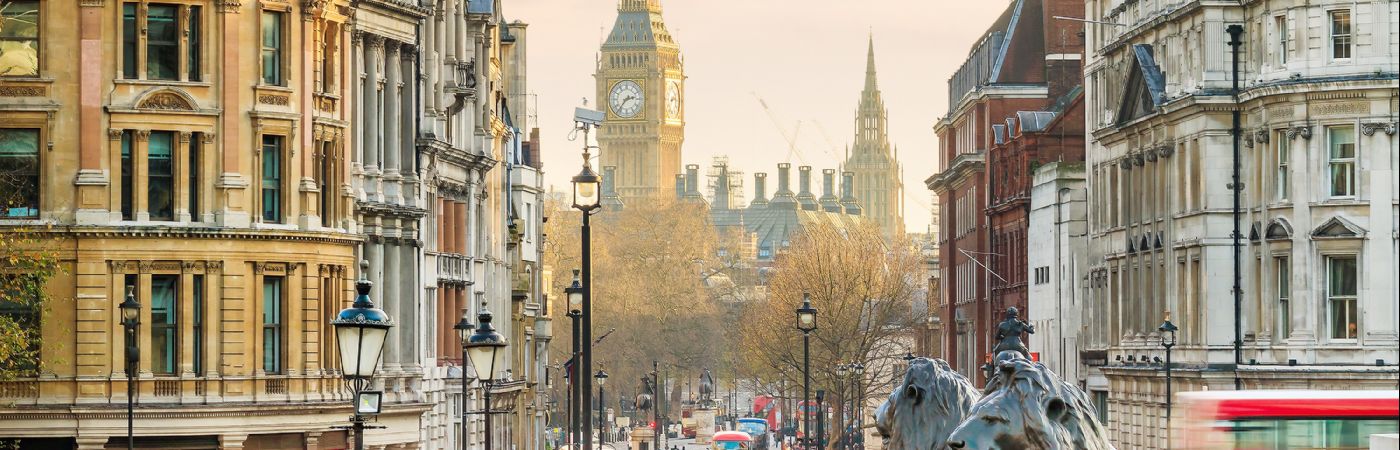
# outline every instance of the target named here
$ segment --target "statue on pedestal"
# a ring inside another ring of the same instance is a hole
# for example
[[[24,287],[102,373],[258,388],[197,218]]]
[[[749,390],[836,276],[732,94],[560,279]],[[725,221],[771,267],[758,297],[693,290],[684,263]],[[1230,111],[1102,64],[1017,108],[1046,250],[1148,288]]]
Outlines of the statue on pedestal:
[[[703,368],[699,383],[699,396],[700,402],[703,407],[708,407],[712,406],[713,400],[713,394],[715,391],[715,381],[711,373],[708,368]]]
[[[1021,353],[1025,358],[1030,359],[1030,353],[1021,338],[1022,333],[1035,334],[1034,326],[1018,318],[1019,312],[1014,306],[1006,309],[1006,319],[998,325],[996,336],[998,343],[991,352],[997,354],[1003,351],[1015,351]]]
[[[643,412],[651,410],[653,399],[655,395],[655,390],[651,378],[644,375],[641,379],[643,387],[643,392],[637,395],[636,400],[636,406],[638,410]]]

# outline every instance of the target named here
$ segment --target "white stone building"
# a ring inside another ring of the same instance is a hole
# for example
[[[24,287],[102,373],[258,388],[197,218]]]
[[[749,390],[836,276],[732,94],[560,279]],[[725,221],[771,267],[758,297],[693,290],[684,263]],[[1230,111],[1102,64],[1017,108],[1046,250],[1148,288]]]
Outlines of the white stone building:
[[[1077,282],[1086,271],[1088,242],[1085,238],[1086,198],[1083,163],[1054,163],[1044,164],[1036,169],[1031,190],[1027,248],[1029,310],[1026,320],[1036,327],[1036,333],[1030,335],[1028,347],[1037,351],[1041,361],[1063,378],[1081,385],[1085,380],[1085,374],[1081,371],[1078,344],[1083,299]]]
[[[1083,358],[1104,375],[1089,378],[1089,386],[1107,384],[1106,398],[1100,397],[1118,448],[1165,448],[1163,351],[1157,329],[1168,310],[1180,330],[1174,354],[1174,391],[1245,388],[1394,389],[1397,377],[1397,198],[1397,59],[1400,55],[1400,3],[1393,1],[1254,1],[1088,0],[1087,26],[1085,78],[1089,133],[1087,157],[1089,273],[1079,284],[1086,290],[1086,322],[1080,336]],[[1236,357],[1234,282],[1232,163],[1232,111],[1241,111],[1241,156],[1240,355]],[[1242,25],[1238,96],[1233,96],[1229,25]]]

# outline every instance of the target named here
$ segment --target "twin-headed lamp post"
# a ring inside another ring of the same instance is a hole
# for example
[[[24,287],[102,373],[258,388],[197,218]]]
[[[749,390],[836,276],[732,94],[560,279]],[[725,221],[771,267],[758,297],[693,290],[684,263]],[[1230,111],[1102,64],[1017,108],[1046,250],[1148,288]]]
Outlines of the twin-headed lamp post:
[[[809,407],[810,395],[810,352],[809,341],[810,333],[817,328],[817,310],[811,305],[809,293],[803,292],[803,304],[796,309],[797,321],[797,329],[803,334],[803,403],[798,409],[802,419],[804,437],[810,447],[811,439],[811,424],[810,415],[805,409]]]
[[[493,328],[491,324],[493,317],[483,301],[477,317],[477,324],[469,334],[465,329],[457,329],[462,340],[464,355],[470,362],[481,384],[484,406],[481,411],[475,412],[485,416],[485,427],[484,448],[488,450],[492,449],[492,436],[495,431],[492,426],[492,415],[500,412],[492,410],[491,392],[494,375],[498,366],[503,366],[502,360],[508,353],[503,351],[507,346],[507,339]],[[463,449],[467,448],[463,439]]]
[[[350,383],[354,393],[353,415],[351,420],[356,450],[363,450],[366,415],[379,414],[383,392],[367,390],[378,367],[389,329],[393,326],[392,318],[382,310],[377,308],[368,296],[373,284],[366,277],[368,262],[361,262],[361,278],[356,283],[357,297],[351,307],[340,311],[330,323],[334,328],[336,333],[343,377]]]
[[[592,127],[601,124],[602,112],[578,108],[575,114],[576,127],[584,132],[583,166],[581,172],[572,178],[573,190],[573,207],[582,212],[581,236],[581,251],[582,269],[580,298],[581,324],[581,333],[575,336],[575,341],[581,343],[581,367],[577,370],[576,374],[587,374],[592,368],[591,285],[591,239],[589,217],[600,209],[600,177],[591,167],[589,150],[593,148],[589,143],[588,135]],[[579,405],[583,450],[593,450],[591,412],[591,380],[586,375],[575,378],[580,385],[578,390],[581,401]]]

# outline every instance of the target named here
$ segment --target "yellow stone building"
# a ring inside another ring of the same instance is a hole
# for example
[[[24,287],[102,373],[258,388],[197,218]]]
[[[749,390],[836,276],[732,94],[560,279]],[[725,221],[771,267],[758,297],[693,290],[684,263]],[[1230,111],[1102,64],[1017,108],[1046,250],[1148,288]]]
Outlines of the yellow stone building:
[[[337,370],[335,340],[327,318],[350,302],[359,257],[347,158],[356,71],[348,70],[351,8],[347,0],[282,1],[138,0],[0,0],[0,166],[20,174],[0,189],[23,193],[18,203],[0,211],[0,233],[22,227],[53,235],[64,273],[49,282],[53,300],[42,324],[44,366],[37,376],[0,381],[0,437],[24,438],[26,447],[95,449],[125,441],[127,389],[122,327],[117,306],[129,286],[142,305],[135,425],[138,448],[345,449],[345,433],[331,428],[347,422],[350,398]],[[418,448],[422,404],[390,404],[368,441],[372,448]]]

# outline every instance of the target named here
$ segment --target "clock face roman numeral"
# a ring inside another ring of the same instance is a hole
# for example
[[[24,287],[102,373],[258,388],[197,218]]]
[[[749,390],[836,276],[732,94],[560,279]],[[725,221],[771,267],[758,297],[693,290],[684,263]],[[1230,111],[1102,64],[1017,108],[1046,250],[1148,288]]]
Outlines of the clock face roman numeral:
[[[640,85],[635,80],[623,80],[614,84],[609,94],[609,105],[614,115],[624,118],[630,118],[634,117],[641,111],[644,104],[644,95]]]

